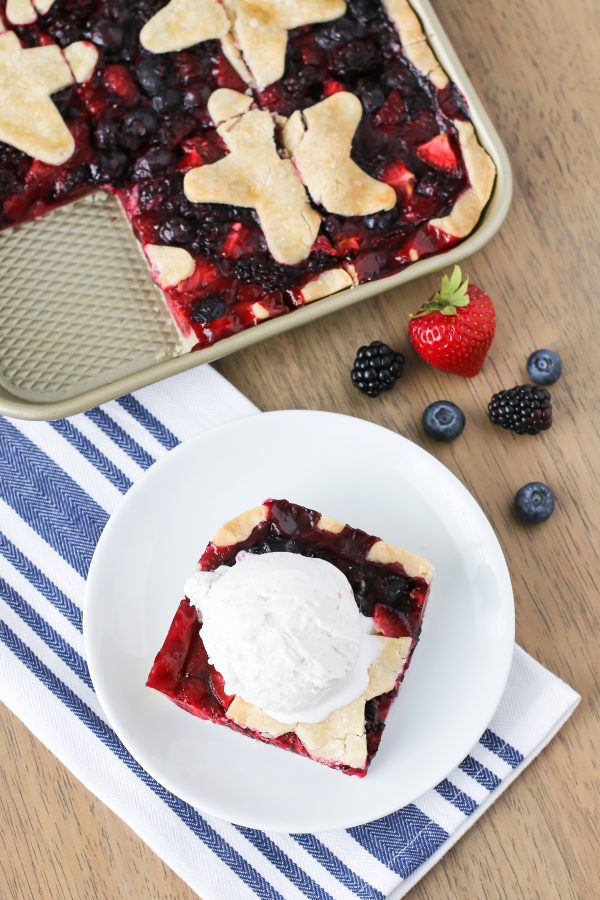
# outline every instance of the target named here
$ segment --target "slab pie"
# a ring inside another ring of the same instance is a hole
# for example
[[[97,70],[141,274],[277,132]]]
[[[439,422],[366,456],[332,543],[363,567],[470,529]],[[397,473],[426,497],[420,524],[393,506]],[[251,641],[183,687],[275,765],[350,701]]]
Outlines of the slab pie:
[[[364,776],[378,750],[389,709],[398,691],[419,638],[434,570],[429,562],[361,530],[340,523],[316,511],[284,500],[269,500],[226,523],[208,545],[197,566],[201,570],[212,571],[223,565],[233,565],[240,550],[258,554],[284,552],[323,559],[338,568],[349,579],[359,611],[373,621],[373,632],[379,636],[380,650],[370,667],[367,690],[353,702],[334,710],[321,722],[284,724],[240,697],[226,695],[223,677],[209,662],[202,638],[202,624],[195,606],[185,597],[181,602],[148,677],[147,685],[162,693],[186,711],[269,744],[303,755],[349,775]]]
[[[0,228],[10,228],[99,189],[118,197],[187,348],[205,347],[227,336],[359,284],[387,276],[456,244],[473,232],[492,193],[496,171],[473,126],[465,98],[444,72],[408,0],[146,0],[140,4],[119,0],[0,0]]]

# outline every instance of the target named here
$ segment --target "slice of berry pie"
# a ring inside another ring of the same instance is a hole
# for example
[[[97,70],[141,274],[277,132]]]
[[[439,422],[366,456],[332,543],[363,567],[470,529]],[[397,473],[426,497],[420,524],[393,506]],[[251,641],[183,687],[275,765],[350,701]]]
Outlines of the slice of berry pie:
[[[208,545],[191,579],[146,683],[192,714],[309,758],[350,775],[364,776],[378,749],[387,716],[418,641],[433,573],[430,563],[364,532],[337,522],[313,510],[282,500],[270,500],[226,523]]]
[[[476,136],[465,98],[442,70],[409,0],[143,0],[0,0],[0,228],[16,225],[99,188],[117,195],[188,348],[200,347],[354,285],[392,274],[420,259],[451,247],[473,231],[492,192],[496,168]]]

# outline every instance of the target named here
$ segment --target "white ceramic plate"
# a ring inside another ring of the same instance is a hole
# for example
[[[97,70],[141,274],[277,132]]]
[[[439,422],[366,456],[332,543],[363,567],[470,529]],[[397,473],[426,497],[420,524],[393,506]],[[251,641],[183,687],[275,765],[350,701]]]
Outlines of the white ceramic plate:
[[[267,830],[305,832],[347,827],[373,820],[415,800],[446,776],[476,743],[494,713],[508,677],[514,637],[514,606],[510,579],[500,546],[483,512],[461,483],[436,458],[397,434],[361,420],[330,413],[288,411],[255,415],[238,420],[184,443],[152,467],[127,494],[100,539],[89,573],[84,616],[86,649],[93,682],[109,721],[134,757],[164,786],[202,811],[233,822]],[[420,641],[390,716],[381,746],[366,779],[354,778],[191,716],[144,684],[181,598],[184,581],[219,524],[268,497],[285,498],[319,510],[431,559],[437,571]]]

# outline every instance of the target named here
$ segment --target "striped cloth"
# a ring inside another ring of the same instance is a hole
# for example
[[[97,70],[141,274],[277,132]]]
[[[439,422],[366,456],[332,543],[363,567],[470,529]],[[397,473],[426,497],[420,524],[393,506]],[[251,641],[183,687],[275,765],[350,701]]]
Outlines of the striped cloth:
[[[176,797],[147,774],[123,746],[107,722],[95,696],[84,655],[81,608],[85,579],[96,544],[111,512],[134,481],[158,459],[184,439],[227,420],[257,412],[253,405],[211,369],[204,366],[67,420],[36,424],[0,418],[0,698],[58,758],[152,847],[204,900],[248,898],[365,898],[401,897],[436,862],[553,736],[578,703],[578,695],[516,647],[509,683],[498,712],[472,752],[437,788],[410,805],[378,821],[344,831],[294,835],[267,833],[209,818]]]

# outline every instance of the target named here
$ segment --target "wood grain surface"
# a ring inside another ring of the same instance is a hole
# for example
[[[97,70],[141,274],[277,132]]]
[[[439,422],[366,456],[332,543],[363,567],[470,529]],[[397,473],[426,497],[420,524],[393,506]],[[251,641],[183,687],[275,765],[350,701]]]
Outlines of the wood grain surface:
[[[218,368],[262,409],[313,408],[351,413],[393,428],[435,453],[471,490],[493,522],[508,560],[516,594],[517,638],[522,646],[583,694],[582,704],[554,742],[413,891],[414,900],[449,898],[592,898],[600,896],[598,745],[600,741],[599,564],[600,489],[598,476],[600,404],[597,335],[600,325],[600,170],[598,150],[600,143],[600,6],[596,0],[504,0],[500,4],[474,0],[437,0],[436,9],[507,146],[514,167],[516,199],[502,232],[464,268],[497,301],[498,333],[482,374],[472,381],[443,375],[421,363],[407,347],[406,317],[433,289],[435,279],[426,279],[229,358]],[[190,900],[195,896],[128,828],[80,785],[5,709],[0,715],[0,899],[143,898]],[[539,437],[517,437],[488,425],[485,408],[492,391],[525,381],[524,363],[530,351],[541,346],[555,347],[563,356],[566,374],[554,388],[555,426]],[[357,346],[381,338],[407,353],[406,375],[391,393],[373,402],[351,387],[348,372]],[[462,438],[442,448],[426,441],[419,426],[423,406],[440,397],[453,399],[466,411],[468,424]],[[555,489],[559,503],[553,519],[536,529],[519,525],[511,510],[511,499],[519,485],[539,478]]]

